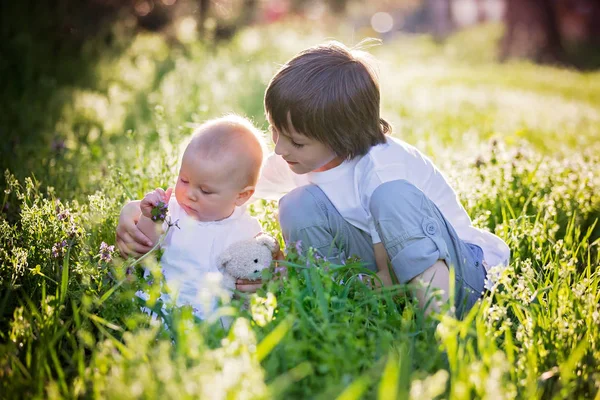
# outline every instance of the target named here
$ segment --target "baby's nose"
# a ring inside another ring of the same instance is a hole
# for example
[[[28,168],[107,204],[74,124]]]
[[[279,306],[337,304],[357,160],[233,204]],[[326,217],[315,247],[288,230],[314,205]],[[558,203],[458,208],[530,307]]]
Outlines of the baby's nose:
[[[196,195],[194,190],[188,190],[186,194],[189,200],[194,201],[196,201]]]

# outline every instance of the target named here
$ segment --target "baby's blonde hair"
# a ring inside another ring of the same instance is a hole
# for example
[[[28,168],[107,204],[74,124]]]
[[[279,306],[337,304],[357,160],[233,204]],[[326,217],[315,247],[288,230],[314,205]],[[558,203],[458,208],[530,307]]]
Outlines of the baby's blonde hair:
[[[186,150],[191,149],[198,151],[200,156],[216,161],[230,162],[236,171],[235,175],[242,187],[249,186],[255,186],[261,171],[265,150],[263,135],[249,119],[235,114],[229,114],[222,117],[207,121],[195,129]]]

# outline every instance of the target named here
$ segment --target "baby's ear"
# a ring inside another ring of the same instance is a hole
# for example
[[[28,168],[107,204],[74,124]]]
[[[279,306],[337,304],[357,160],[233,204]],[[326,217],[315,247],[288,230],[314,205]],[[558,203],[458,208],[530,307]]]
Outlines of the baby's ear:
[[[226,251],[219,255],[219,256],[217,260],[217,266],[219,270],[219,271],[223,272],[226,268],[227,264],[232,260],[232,256],[231,255],[228,251]]]
[[[241,206],[245,203],[251,198],[255,191],[255,186],[246,186],[239,192],[235,202],[236,206]]]
[[[272,252],[273,252],[278,248],[277,243],[275,239],[269,235],[261,234],[256,239],[258,243],[265,246]]]

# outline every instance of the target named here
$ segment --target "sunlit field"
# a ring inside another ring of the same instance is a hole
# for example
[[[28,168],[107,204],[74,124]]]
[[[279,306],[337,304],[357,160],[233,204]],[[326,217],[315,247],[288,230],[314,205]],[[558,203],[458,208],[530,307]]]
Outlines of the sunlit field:
[[[197,123],[231,112],[247,115],[264,131],[267,127],[262,104],[264,89],[279,65],[303,48],[334,38],[352,46],[363,38],[356,32],[317,34],[275,25],[244,30],[230,42],[210,46],[194,41],[173,42],[160,35],[142,34],[121,45],[122,51],[102,51],[102,43],[91,43],[73,64],[93,62],[80,84],[60,85],[50,80],[24,90],[21,119],[38,131],[36,140],[22,142],[16,154],[1,153],[10,169],[4,174],[0,240],[0,397],[47,397],[252,399],[257,398],[503,399],[570,398],[600,399],[600,112],[600,74],[539,66],[523,62],[495,63],[495,49],[502,27],[492,25],[464,31],[440,45],[426,36],[398,37],[367,49],[376,57],[381,83],[383,116],[393,124],[393,135],[412,143],[433,159],[447,176],[476,225],[494,232],[509,244],[513,259],[496,284],[463,320],[455,319],[450,309],[427,319],[399,286],[381,291],[371,290],[369,274],[355,259],[339,266],[315,259],[309,249],[287,249],[288,277],[281,278],[273,271],[265,272],[263,288],[256,294],[229,301],[205,321],[194,320],[190,309],[170,307],[162,322],[152,322],[133,299],[136,289],[147,287],[155,301],[162,287],[156,252],[140,262],[120,259],[112,247],[120,209],[128,200],[139,199],[152,188],[174,186],[181,146]],[[268,232],[280,239],[275,203],[258,202],[250,206]],[[221,315],[233,318],[231,329],[225,332],[217,320]],[[142,264],[153,271],[155,280],[142,279]],[[36,90],[48,95],[37,101]]]

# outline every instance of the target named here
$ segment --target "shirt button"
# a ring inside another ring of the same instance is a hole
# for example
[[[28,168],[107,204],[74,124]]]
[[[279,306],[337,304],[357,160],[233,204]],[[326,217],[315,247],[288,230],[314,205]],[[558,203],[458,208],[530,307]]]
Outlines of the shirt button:
[[[433,235],[435,234],[437,230],[435,224],[431,222],[426,225],[426,232],[431,235]]]

